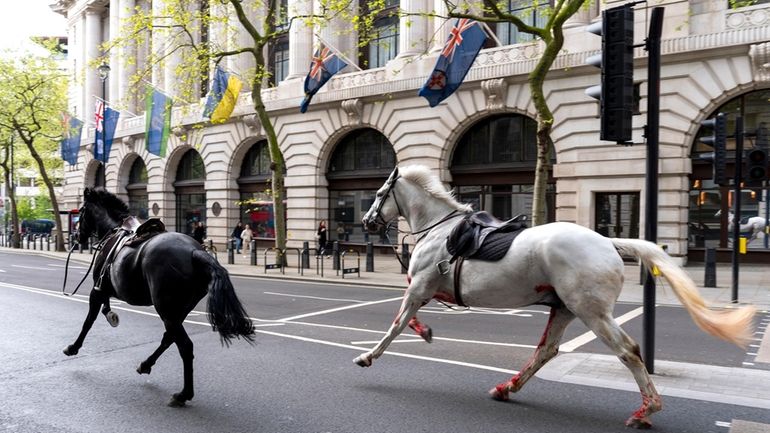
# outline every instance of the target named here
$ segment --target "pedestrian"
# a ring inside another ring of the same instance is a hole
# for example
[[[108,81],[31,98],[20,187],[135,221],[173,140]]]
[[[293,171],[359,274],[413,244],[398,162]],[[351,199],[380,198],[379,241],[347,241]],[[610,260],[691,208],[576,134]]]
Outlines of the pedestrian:
[[[241,236],[243,231],[243,225],[241,221],[239,221],[233,230],[231,234],[231,238],[235,240],[236,246],[236,253],[240,255],[240,252],[242,244],[242,240]]]
[[[244,228],[240,236],[243,243],[243,247],[245,253],[246,250],[250,250],[251,243],[253,235],[252,228],[251,230],[250,224],[247,223],[244,227]]]
[[[328,239],[328,235],[325,220],[321,220],[318,227],[317,231],[316,236],[318,243],[318,255],[326,255],[326,247]]]
[[[193,238],[197,241],[202,245],[206,236],[206,228],[204,223],[200,221],[194,223]]]

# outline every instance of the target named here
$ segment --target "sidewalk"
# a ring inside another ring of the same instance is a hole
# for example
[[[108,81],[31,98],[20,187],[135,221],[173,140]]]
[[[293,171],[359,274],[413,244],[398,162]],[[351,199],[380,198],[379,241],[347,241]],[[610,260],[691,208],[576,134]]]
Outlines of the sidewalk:
[[[759,311],[755,323],[759,324],[758,338],[748,350],[747,360],[752,360],[753,368],[717,366],[656,360],[656,370],[653,379],[662,395],[770,409],[770,331],[770,267],[762,265],[741,265],[739,280],[739,304],[754,304]],[[250,266],[250,255],[234,255],[234,264],[227,264],[227,252],[218,254],[218,259],[232,275],[262,278],[275,278],[406,289],[406,275],[400,273],[400,265],[394,256],[377,255],[374,260],[375,272],[364,272],[366,265],[365,256],[360,257],[361,274],[347,274],[344,278],[332,268],[332,258],[310,258],[311,269],[304,269],[304,275],[299,275],[296,256],[288,258],[290,267],[283,269],[264,269],[264,256],[261,249],[257,258],[258,266]],[[548,380],[624,390],[639,391],[630,373],[614,356],[574,352],[561,354],[539,372],[538,377]],[[703,288],[704,272],[702,263],[684,267],[698,286],[701,294],[710,306],[721,307],[731,304],[732,288],[732,272],[730,264],[718,264],[717,269],[717,288]],[[640,268],[632,263],[625,266],[625,282],[619,301],[641,303],[643,298],[643,287],[640,283]],[[659,279],[655,298],[658,305],[679,305],[678,301],[668,286]],[[36,254],[66,259],[67,253],[35,250],[15,250],[0,247],[2,252]],[[71,259],[80,262],[90,262],[91,254],[74,252]],[[357,266],[356,256],[345,260],[345,267]],[[324,277],[315,267],[323,261]],[[268,254],[268,263],[272,258]]]

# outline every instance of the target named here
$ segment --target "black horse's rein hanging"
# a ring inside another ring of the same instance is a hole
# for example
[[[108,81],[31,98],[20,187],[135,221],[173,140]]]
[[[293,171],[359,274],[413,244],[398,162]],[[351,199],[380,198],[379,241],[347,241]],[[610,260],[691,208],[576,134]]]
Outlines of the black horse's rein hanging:
[[[97,254],[93,254],[91,261],[88,268],[83,277],[74,290],[71,294],[66,292],[66,285],[68,273],[68,269],[71,255],[75,248],[80,242],[73,244],[68,253],[67,259],[65,265],[65,271],[63,283],[62,288],[62,294],[66,296],[71,296],[75,295],[84,282],[88,277],[91,270],[94,264]],[[107,237],[112,233],[110,232],[105,235],[100,241],[95,250],[99,251]]]

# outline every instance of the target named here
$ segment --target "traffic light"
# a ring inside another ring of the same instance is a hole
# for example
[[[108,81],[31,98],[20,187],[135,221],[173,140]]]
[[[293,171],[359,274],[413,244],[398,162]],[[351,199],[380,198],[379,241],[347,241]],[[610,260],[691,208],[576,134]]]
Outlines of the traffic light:
[[[760,148],[755,148],[748,151],[746,157],[746,181],[749,186],[757,186],[762,184],[762,182],[768,179],[768,150]]]
[[[700,138],[701,142],[713,148],[715,150],[708,154],[701,155],[701,159],[707,160],[712,162],[713,176],[714,183],[723,186],[728,184],[726,173],[726,140],[727,136],[726,129],[726,119],[724,113],[718,113],[715,117],[701,122],[702,127],[708,127],[712,129],[712,135]]]
[[[601,68],[601,85],[591,87],[585,90],[586,94],[600,101],[600,140],[615,141],[619,144],[629,144],[632,133],[632,119],[634,107],[633,59],[634,37],[634,11],[631,5],[624,5],[604,10],[602,16],[602,21],[588,27],[587,31],[602,36],[602,50],[601,54],[590,57],[586,60],[588,64]]]

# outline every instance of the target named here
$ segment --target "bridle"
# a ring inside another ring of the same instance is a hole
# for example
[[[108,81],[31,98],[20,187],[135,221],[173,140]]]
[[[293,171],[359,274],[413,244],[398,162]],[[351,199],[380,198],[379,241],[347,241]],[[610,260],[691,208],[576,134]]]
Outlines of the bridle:
[[[71,294],[66,292],[66,285],[68,273],[68,268],[71,255],[76,246],[80,244],[80,228],[83,223],[78,223],[78,230],[74,233],[77,243],[73,243],[69,250],[65,264],[65,271],[62,289],[62,294],[66,296],[71,296],[75,295],[88,276],[95,262],[95,260],[98,254],[93,254],[88,268],[83,277]],[[96,251],[100,251],[108,238],[113,232],[107,232],[100,240],[95,249]],[[81,221],[84,214],[85,206],[84,204],[79,210],[80,219]]]

